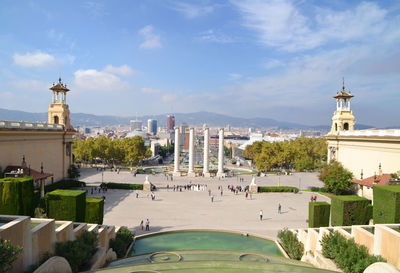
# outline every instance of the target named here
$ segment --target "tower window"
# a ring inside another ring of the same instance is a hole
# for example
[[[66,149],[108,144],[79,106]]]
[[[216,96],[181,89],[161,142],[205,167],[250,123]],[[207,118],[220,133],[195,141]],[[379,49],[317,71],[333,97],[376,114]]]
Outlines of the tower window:
[[[335,131],[337,131],[338,130],[337,125],[337,123],[335,123]]]
[[[59,117],[58,116],[54,116],[54,124],[59,124]]]
[[[344,129],[345,131],[349,130],[349,124],[348,123],[344,123]]]

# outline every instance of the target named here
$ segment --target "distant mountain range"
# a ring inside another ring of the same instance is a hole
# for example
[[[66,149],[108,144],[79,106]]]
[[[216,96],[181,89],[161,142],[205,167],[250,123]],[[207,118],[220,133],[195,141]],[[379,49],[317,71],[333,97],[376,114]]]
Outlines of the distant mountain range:
[[[235,117],[214,113],[202,111],[203,112],[187,113],[176,113],[174,114],[177,124],[188,123],[186,124],[199,126],[205,123],[210,126],[225,126],[229,125],[233,127],[273,128],[290,129],[303,129],[326,130],[330,130],[330,125],[313,126],[283,121],[279,121],[267,118],[243,118]],[[138,117],[103,116],[90,114],[78,113],[71,113],[71,121],[74,126],[86,127],[91,126],[98,126],[102,127],[106,126],[125,125],[129,125],[131,120],[140,120],[147,126],[147,119],[156,119],[159,126],[167,126],[167,115],[149,115]],[[47,121],[47,113],[32,113],[21,111],[4,109],[0,108],[0,120],[26,121],[35,122]],[[365,129],[372,128],[372,126],[357,124],[355,129]]]

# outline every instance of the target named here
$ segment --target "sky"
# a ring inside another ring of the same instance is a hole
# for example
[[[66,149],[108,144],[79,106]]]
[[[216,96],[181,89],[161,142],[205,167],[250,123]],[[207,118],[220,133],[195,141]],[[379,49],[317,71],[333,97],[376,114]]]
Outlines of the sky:
[[[0,10],[0,108],[37,112],[46,112],[51,101],[51,93],[48,88],[60,77],[70,90],[66,98],[72,113],[126,116],[206,111],[240,117],[261,117],[312,125],[329,125],[337,102],[332,98],[342,87],[342,80],[344,76],[345,88],[353,93],[352,107],[357,123],[379,127],[400,126],[400,1],[305,0],[301,1],[277,0],[177,1],[173,0],[45,1],[23,1],[3,0]]]

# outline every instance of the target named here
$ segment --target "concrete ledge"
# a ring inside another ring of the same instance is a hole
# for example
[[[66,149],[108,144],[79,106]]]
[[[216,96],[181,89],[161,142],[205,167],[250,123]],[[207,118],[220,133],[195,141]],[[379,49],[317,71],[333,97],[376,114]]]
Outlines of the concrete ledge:
[[[49,259],[38,268],[32,273],[72,273],[72,270],[68,262],[65,258],[57,256],[54,256]]]

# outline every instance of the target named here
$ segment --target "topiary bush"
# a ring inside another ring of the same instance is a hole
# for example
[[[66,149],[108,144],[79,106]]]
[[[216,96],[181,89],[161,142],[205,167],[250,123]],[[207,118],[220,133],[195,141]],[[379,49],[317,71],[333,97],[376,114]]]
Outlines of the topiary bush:
[[[72,188],[83,187],[86,185],[85,182],[83,182],[71,179],[67,179],[65,180],[61,180],[57,182],[47,185],[45,185],[45,191],[46,193],[49,192],[59,189],[68,189]]]
[[[366,267],[373,263],[378,262],[386,262],[381,256],[377,256],[369,255],[367,248],[365,246],[356,244],[353,239],[347,239],[337,231],[333,231],[328,234],[324,235],[321,242],[322,248],[322,253],[324,257],[328,258],[333,259],[336,265],[340,268],[346,273],[360,273],[364,271]]]
[[[325,227],[329,226],[330,209],[330,205],[326,202],[309,202],[309,226],[310,228],[319,227]]]
[[[106,187],[109,189],[116,189],[133,190],[143,190],[143,184],[138,184],[120,183],[113,183],[109,182],[111,183],[103,183],[102,182],[101,187]]]
[[[33,216],[34,212],[34,194],[33,177],[24,177],[22,178],[6,178],[0,179],[0,214],[13,215],[20,215]]]
[[[400,222],[400,186],[396,185],[391,186],[373,186],[373,198],[374,202],[373,211],[373,218],[375,224],[379,224],[398,223]]]
[[[57,242],[56,244],[55,255],[58,256],[64,257],[69,263],[73,272],[78,272],[87,270],[87,264],[90,260],[96,251],[97,246],[98,242],[98,237],[97,233],[93,231],[89,232],[85,230],[75,241]]]
[[[354,195],[347,195],[343,196],[331,196],[331,222],[332,226],[340,226],[361,225],[368,224],[371,216],[370,213],[370,205],[371,201],[365,198]]]
[[[86,198],[85,220],[85,222],[90,223],[102,224],[103,223],[104,209],[104,199],[102,198]]]
[[[303,255],[304,251],[304,244],[299,241],[298,240],[296,234],[295,234],[291,231],[290,231],[286,228],[284,228],[284,229],[278,232],[278,237],[280,241],[283,248],[292,260],[293,259],[300,260]]]
[[[10,271],[13,267],[14,266],[12,266],[14,262],[18,257],[18,255],[22,252],[23,248],[19,246],[13,246],[9,240],[5,240],[1,238],[0,239],[0,273],[5,273]]]
[[[118,258],[122,258],[125,257],[127,249],[129,246],[133,241],[133,235],[127,228],[123,227],[121,227],[117,233],[115,239],[111,239],[110,242],[110,246],[116,253]]]
[[[258,192],[293,192],[297,193],[299,190],[299,189],[295,187],[285,186],[277,186],[265,187],[259,186],[258,188]]]
[[[47,215],[49,218],[53,218],[57,220],[65,220],[77,222],[85,222],[86,200],[86,192],[78,190],[56,190],[46,194],[46,201]]]

